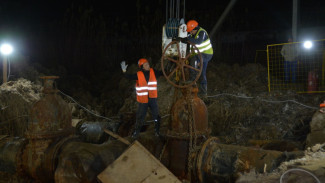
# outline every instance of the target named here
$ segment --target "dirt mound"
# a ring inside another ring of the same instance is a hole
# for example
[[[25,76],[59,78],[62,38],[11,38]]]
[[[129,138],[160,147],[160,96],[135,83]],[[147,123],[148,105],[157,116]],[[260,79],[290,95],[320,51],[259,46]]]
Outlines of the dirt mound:
[[[208,85],[208,97],[203,100],[208,108],[209,122],[213,136],[219,136],[223,143],[232,144],[246,145],[250,139],[269,140],[288,140],[304,142],[309,131],[309,123],[320,102],[324,101],[321,94],[297,94],[293,91],[276,91],[269,94],[267,86],[267,69],[259,64],[249,64],[242,66],[237,64],[233,65],[209,63],[207,71]],[[161,116],[169,116],[172,103],[178,97],[175,97],[177,90],[162,77],[158,81],[158,103]],[[121,114],[128,112],[136,113],[137,105],[133,84],[128,87],[129,94],[119,112]],[[149,113],[146,120],[150,120]]]
[[[246,174],[242,174],[236,183],[244,183],[248,182],[253,183],[258,183],[262,182],[267,183],[278,183],[280,179],[285,182],[288,182],[290,179],[290,182],[302,183],[309,182],[317,182],[316,179],[320,182],[325,182],[325,172],[324,168],[325,160],[325,152],[324,148],[325,144],[316,144],[314,147],[308,148],[305,152],[305,156],[301,158],[292,160],[287,162],[283,162],[278,168],[271,173],[257,174],[253,171]]]
[[[1,134],[4,134],[16,136],[23,136],[24,133],[27,127],[28,118],[30,109],[33,103],[39,100],[42,87],[33,83],[30,81],[21,78],[16,81],[10,81],[0,86],[0,105],[1,109],[0,114],[0,130]]]

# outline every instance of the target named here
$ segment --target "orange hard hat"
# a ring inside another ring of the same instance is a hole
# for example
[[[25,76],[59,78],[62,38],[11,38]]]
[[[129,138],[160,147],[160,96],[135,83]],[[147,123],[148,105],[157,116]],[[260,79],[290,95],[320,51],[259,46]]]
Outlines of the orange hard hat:
[[[191,31],[198,26],[198,22],[194,20],[189,20],[187,23],[187,32],[190,32]]]
[[[138,64],[140,68],[144,63],[148,62],[148,60],[144,58],[140,58],[142,59],[139,59]]]

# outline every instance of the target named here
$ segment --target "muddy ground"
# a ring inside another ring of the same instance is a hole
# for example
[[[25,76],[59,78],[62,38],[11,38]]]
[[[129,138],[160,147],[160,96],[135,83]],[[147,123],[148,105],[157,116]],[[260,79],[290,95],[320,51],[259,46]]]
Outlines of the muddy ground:
[[[208,96],[203,99],[208,109],[209,124],[211,129],[211,136],[218,136],[221,142],[227,144],[241,145],[283,151],[306,150],[306,154],[315,158],[324,159],[324,155],[321,147],[317,150],[308,150],[306,144],[307,135],[311,132],[310,123],[314,115],[318,112],[319,104],[323,102],[325,98],[322,94],[298,94],[293,91],[280,91],[268,92],[267,83],[267,69],[263,66],[258,64],[236,65],[218,64],[211,62],[207,70],[208,86]],[[123,77],[122,73],[114,73],[110,81],[104,81],[103,86],[95,97],[88,91],[76,87],[72,90],[68,88],[67,81],[63,82],[58,81],[57,87],[61,96],[70,104],[73,118],[86,121],[110,122],[113,130],[115,124],[119,124],[124,118],[134,118],[137,107],[134,88],[134,81],[130,81]],[[5,84],[0,87],[0,131],[2,135],[22,136],[27,126],[29,110],[33,103],[40,99],[42,86],[40,81],[37,77],[33,81],[22,78],[18,78]],[[166,81],[165,77],[159,77],[158,82],[158,101],[160,114],[162,118],[162,134],[167,130],[170,117],[170,109],[176,99],[175,95],[180,92]],[[277,174],[264,175],[248,174],[243,175],[239,182],[253,182],[270,177],[270,182],[276,177],[277,181],[286,168],[280,167]],[[136,73],[137,65],[130,65],[127,72]],[[152,124],[149,111],[147,118],[147,126],[151,128]],[[113,86],[109,85],[112,79],[117,82]],[[309,146],[315,145],[317,141],[309,143]],[[321,155],[317,156],[310,155],[317,153]]]

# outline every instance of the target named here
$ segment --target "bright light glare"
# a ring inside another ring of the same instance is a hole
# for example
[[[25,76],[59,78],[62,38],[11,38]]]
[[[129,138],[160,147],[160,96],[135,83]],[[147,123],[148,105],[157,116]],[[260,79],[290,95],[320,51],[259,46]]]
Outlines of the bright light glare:
[[[310,49],[312,46],[312,42],[310,41],[306,41],[304,42],[304,46],[306,49]]]
[[[7,44],[2,44],[0,50],[2,54],[7,55],[11,54],[13,50],[13,47],[11,45]]]

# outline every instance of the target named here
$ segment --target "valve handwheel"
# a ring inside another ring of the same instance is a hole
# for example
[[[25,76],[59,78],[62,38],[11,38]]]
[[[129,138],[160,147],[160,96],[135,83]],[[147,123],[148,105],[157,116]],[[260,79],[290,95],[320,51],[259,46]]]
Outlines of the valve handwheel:
[[[196,83],[200,76],[202,71],[203,61],[202,56],[198,49],[193,43],[189,42],[186,42],[194,49],[190,49],[189,53],[186,54],[185,58],[182,58],[179,46],[180,46],[178,41],[173,41],[167,45],[163,52],[161,60],[161,65],[162,71],[165,77],[169,83],[178,88],[186,88]],[[194,51],[197,52],[200,59],[199,63],[197,63],[197,68],[192,66],[188,63],[187,62],[190,57],[193,53]],[[177,50],[177,55],[174,55],[170,56],[166,54],[166,51],[175,44],[176,44]],[[165,65],[171,63],[175,65],[175,66],[171,71],[167,73],[165,70]],[[195,74],[195,79],[191,82],[187,73],[191,70],[196,73]],[[180,75],[180,76],[179,80],[176,79],[178,74]]]

